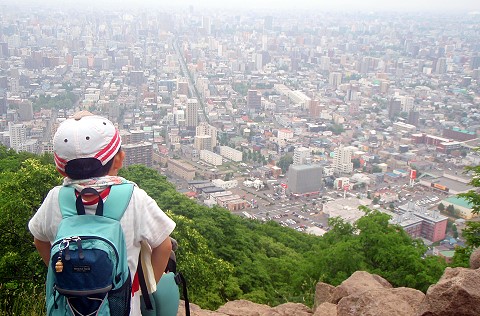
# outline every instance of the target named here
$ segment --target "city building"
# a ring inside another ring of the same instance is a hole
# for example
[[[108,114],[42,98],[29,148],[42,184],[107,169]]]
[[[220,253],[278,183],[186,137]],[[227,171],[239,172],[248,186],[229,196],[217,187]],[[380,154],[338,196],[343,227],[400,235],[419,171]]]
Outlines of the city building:
[[[196,135],[194,138],[194,148],[198,151],[205,150],[212,151],[213,149],[212,143],[212,139],[210,135]]]
[[[247,108],[251,111],[258,112],[261,108],[261,95],[257,92],[259,91],[255,90],[251,89],[252,90],[248,90],[247,95]]]
[[[17,151],[17,152],[20,151],[22,144],[27,140],[26,133],[26,126],[23,124],[19,123],[15,124],[16,123],[9,122],[8,126],[10,138],[10,147]]]
[[[309,164],[311,161],[311,152],[309,148],[303,147],[299,147],[294,149],[293,162],[294,165],[298,165]]]
[[[237,162],[241,162],[243,158],[243,154],[242,152],[228,146],[220,146],[220,155],[232,161]]]
[[[202,136],[206,135],[210,136],[211,140],[211,148],[207,150],[213,150],[217,145],[217,128],[211,125],[206,122],[200,122],[196,128],[196,135],[198,136]]]
[[[223,160],[222,156],[210,151],[206,150],[201,150],[200,153],[200,159],[206,162],[215,166],[219,166],[223,164]]]
[[[198,121],[198,115],[199,105],[197,100],[195,99],[188,99],[187,102],[185,115],[185,119],[186,123],[185,124],[187,129],[192,129],[193,131],[197,127]]]
[[[177,159],[168,159],[168,163],[167,170],[172,173],[183,179],[188,181],[192,181],[195,177],[196,172],[194,167],[189,164],[188,164]]]
[[[290,165],[287,175],[288,191],[295,195],[318,194],[323,187],[322,174],[322,166],[313,164],[311,165]]]
[[[472,213],[473,209],[473,204],[464,198],[453,196],[452,196],[442,200],[441,203],[446,207],[450,206],[450,205],[454,207],[456,214],[462,218],[467,220],[480,216],[477,214]]]
[[[334,152],[333,163],[334,168],[336,173],[341,174],[348,174],[353,172],[353,168],[352,157],[353,153],[358,149],[352,146],[343,147],[345,146],[340,146],[335,148]]]
[[[144,165],[148,167],[152,167],[153,153],[153,144],[150,142],[140,142],[142,143],[122,144],[122,149],[125,153],[125,159],[123,163],[124,166],[127,167],[131,165],[138,164]]]
[[[438,210],[429,210],[424,207],[418,206],[413,202],[411,201],[406,204],[399,206],[399,208],[402,214],[395,215],[392,219],[392,223],[396,223],[403,227],[406,232],[414,238],[419,238],[421,237],[433,242],[441,241],[445,238],[448,219],[448,217],[441,215]]]

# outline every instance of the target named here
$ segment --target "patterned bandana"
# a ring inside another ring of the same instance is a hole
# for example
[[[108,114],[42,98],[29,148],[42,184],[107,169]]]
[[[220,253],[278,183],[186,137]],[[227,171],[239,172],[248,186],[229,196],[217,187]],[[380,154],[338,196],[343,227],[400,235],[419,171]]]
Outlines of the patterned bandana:
[[[105,190],[114,185],[125,183],[134,183],[123,178],[118,176],[103,176],[103,177],[75,180],[68,178],[64,178],[63,185],[66,186],[70,186],[74,187],[76,191],[81,192],[85,188],[92,188],[100,192]]]

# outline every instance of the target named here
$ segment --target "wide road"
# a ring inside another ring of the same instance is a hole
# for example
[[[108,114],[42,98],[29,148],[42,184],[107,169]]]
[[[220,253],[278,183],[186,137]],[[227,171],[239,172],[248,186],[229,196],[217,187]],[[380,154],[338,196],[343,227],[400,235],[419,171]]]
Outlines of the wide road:
[[[198,117],[200,122],[208,122],[208,118],[205,113],[205,106],[202,98],[199,94],[197,90],[194,82],[186,64],[184,57],[179,47],[178,42],[175,37],[172,42],[176,55],[177,54],[180,65],[182,72],[187,80],[191,96],[197,99],[200,105],[201,110]]]

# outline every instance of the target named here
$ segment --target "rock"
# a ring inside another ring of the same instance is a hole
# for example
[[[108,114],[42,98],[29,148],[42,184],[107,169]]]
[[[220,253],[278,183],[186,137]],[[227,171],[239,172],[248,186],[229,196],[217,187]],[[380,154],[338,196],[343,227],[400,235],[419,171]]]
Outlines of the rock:
[[[244,300],[237,300],[228,302],[224,305],[217,309],[217,312],[224,313],[220,315],[239,316],[260,316],[264,315],[272,309],[272,308],[266,305],[259,304]]]
[[[335,304],[339,302],[343,297],[354,294],[359,294],[363,292],[368,290],[377,289],[392,288],[391,284],[383,278],[377,275],[371,274],[365,271],[356,271],[346,280],[336,287],[334,291],[330,302]]]
[[[337,316],[343,316],[367,315],[372,316],[410,316],[415,315],[425,295],[420,291],[409,288],[377,288],[359,293],[355,293],[345,297],[340,300],[337,306]]]
[[[473,270],[464,268],[447,268],[438,283],[429,287],[424,300],[420,306],[419,311],[417,315],[422,316],[447,316],[451,315],[460,316],[467,316],[480,315],[480,269]]]
[[[314,300],[314,304],[313,311],[316,311],[317,307],[322,304],[326,302],[331,302],[333,294],[335,287],[326,283],[320,282],[319,281],[316,285],[315,295]]]
[[[193,316],[227,316],[229,315],[213,311],[201,309],[198,305],[190,303],[189,305],[190,307],[190,315]],[[177,316],[185,316],[185,307],[184,302],[185,301],[181,300],[179,306],[178,313],[177,311]]]
[[[277,306],[266,312],[266,313],[262,314],[262,316],[293,316],[291,315],[300,316],[312,316],[312,312],[311,309],[304,305],[299,303],[286,303]]]
[[[477,248],[472,254],[470,258],[470,268],[472,269],[476,269],[480,268],[480,248]]]
[[[337,306],[338,305],[327,302],[324,302],[317,307],[313,315],[314,316],[337,316]]]

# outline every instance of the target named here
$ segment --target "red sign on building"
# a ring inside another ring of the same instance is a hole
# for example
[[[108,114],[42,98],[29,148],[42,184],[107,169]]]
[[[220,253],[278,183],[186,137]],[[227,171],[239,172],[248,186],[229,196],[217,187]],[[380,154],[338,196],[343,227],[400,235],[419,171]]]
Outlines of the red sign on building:
[[[411,171],[410,169],[410,179],[416,179],[416,175],[417,171],[412,169]]]

